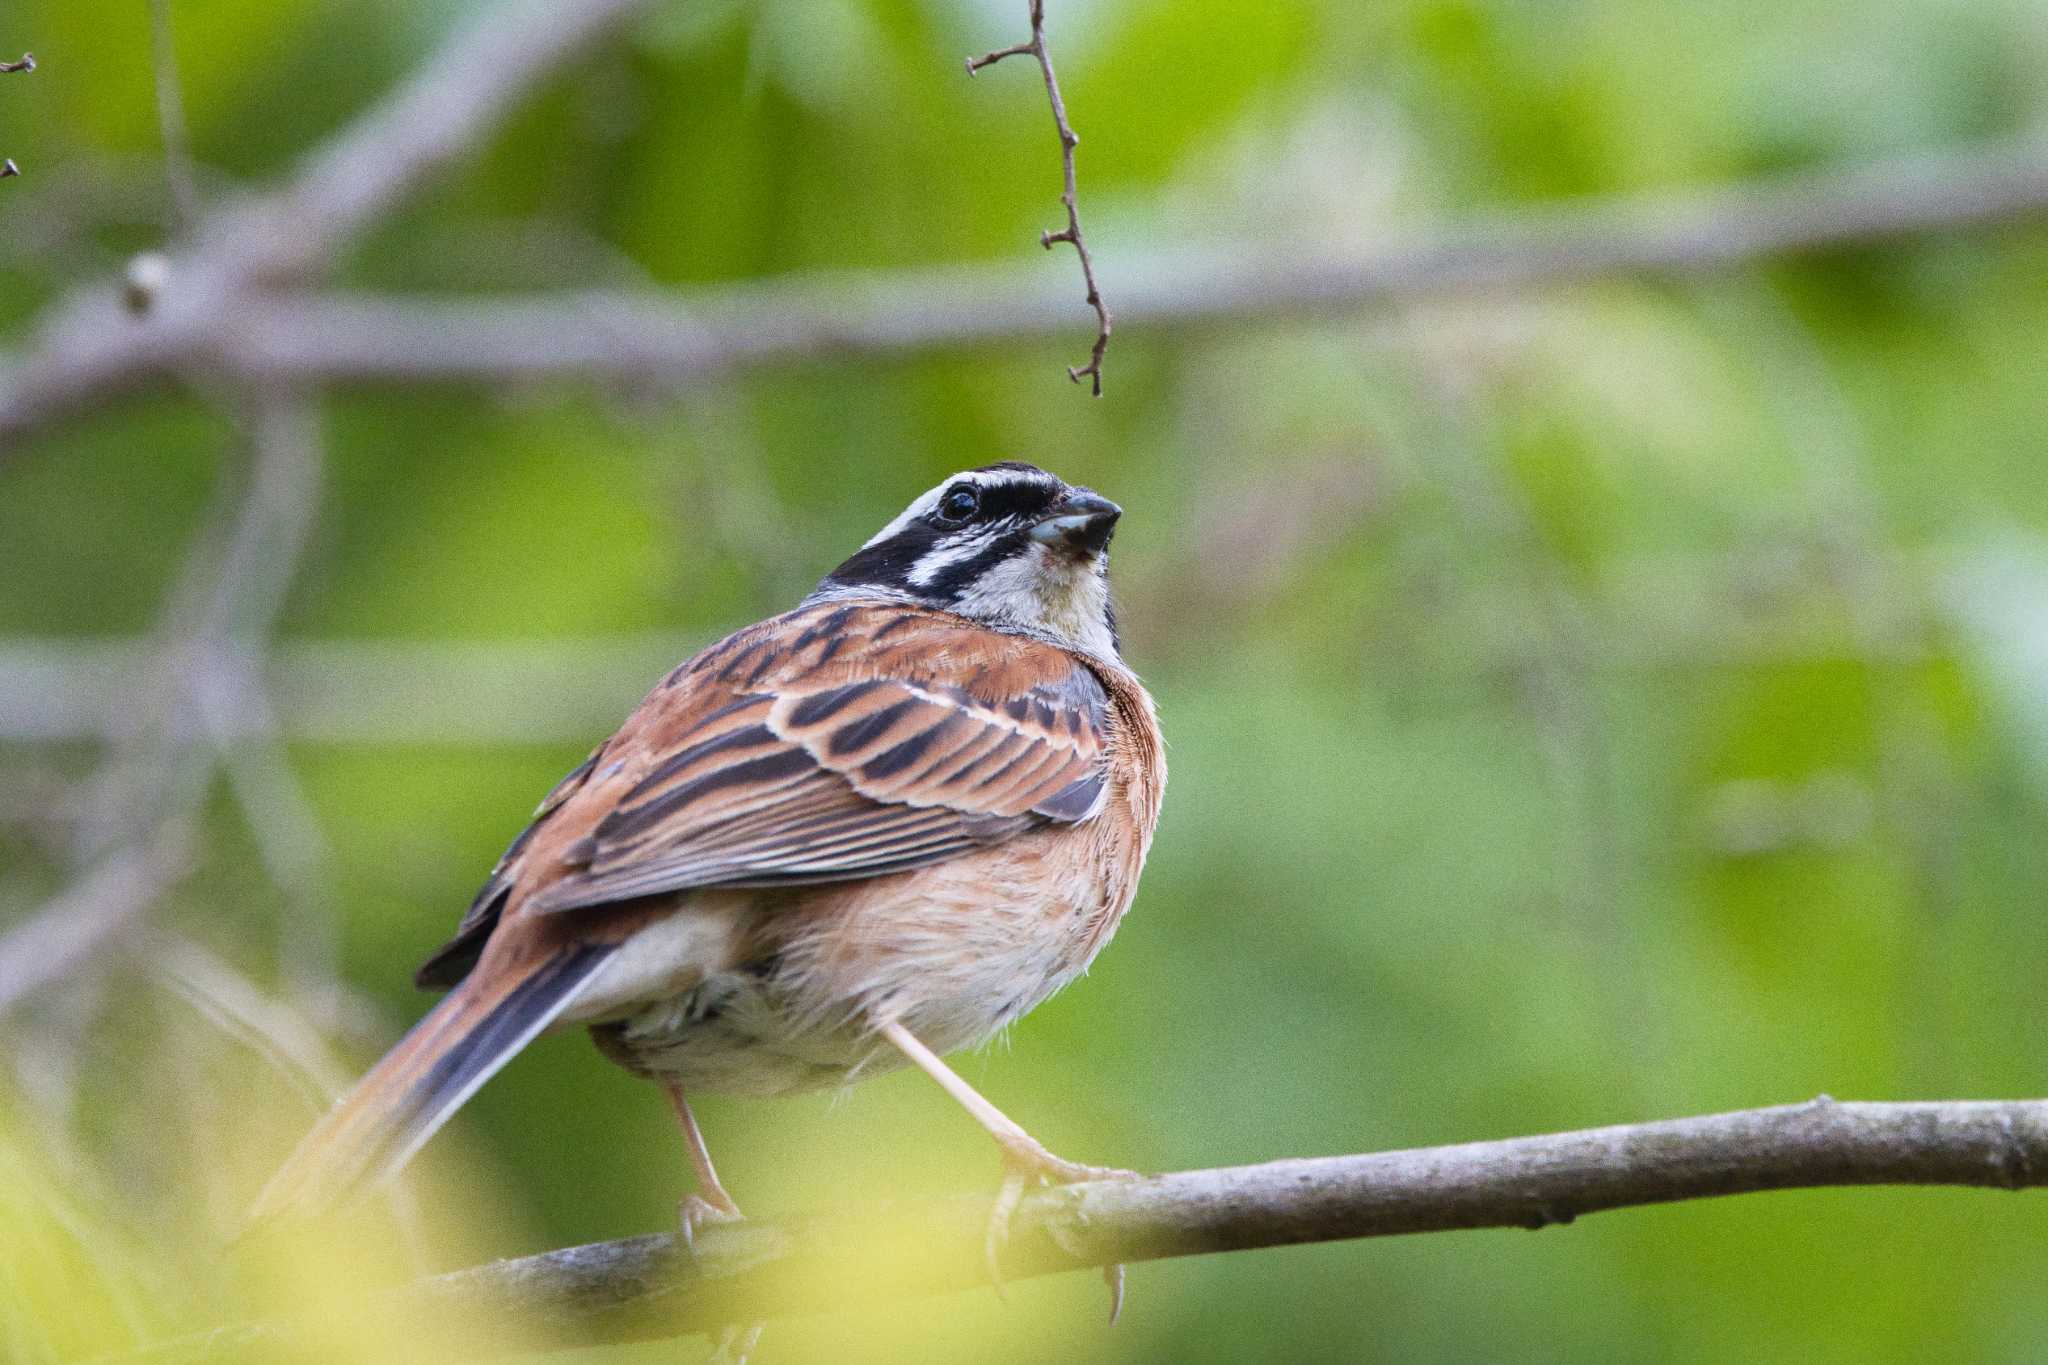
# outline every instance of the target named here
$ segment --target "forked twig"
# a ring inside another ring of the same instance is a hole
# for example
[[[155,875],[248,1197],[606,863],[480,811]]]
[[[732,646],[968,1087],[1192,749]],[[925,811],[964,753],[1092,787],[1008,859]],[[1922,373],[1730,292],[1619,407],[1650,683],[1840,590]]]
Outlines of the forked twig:
[[[1032,56],[1040,66],[1061,145],[1064,188],[1061,198],[1067,214],[1067,226],[1062,230],[1041,232],[1041,245],[1048,250],[1057,242],[1071,243],[1077,252],[1087,290],[1086,301],[1098,316],[1098,333],[1087,365],[1067,368],[1070,378],[1078,384],[1085,375],[1091,379],[1094,397],[1102,393],[1102,363],[1112,330],[1112,317],[1102,298],[1078,214],[1075,152],[1079,139],[1070,124],[1044,34],[1044,0],[1029,0],[1030,40],[968,59],[965,65],[969,76],[1010,56]]]

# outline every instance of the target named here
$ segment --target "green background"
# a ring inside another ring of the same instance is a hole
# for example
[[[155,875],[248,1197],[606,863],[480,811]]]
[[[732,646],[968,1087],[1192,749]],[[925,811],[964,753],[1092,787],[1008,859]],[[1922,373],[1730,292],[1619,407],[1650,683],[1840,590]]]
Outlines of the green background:
[[[963,1071],[1050,1146],[1074,1158],[1156,1170],[1450,1142],[1802,1100],[2021,1096],[2048,1091],[2048,477],[2048,230],[2005,226],[1659,281],[1609,280],[1258,326],[1118,330],[1099,402],[1066,383],[1091,334],[1076,282],[1072,334],[935,355],[784,368],[672,393],[446,388],[328,395],[326,495],[279,628],[286,640],[599,646],[649,656],[590,694],[527,703],[621,718],[661,664],[793,601],[912,496],[961,466],[1031,458],[1124,504],[1116,561],[1128,655],[1160,700],[1173,780],[1138,904],[1092,973]],[[2048,5],[2030,1],[1053,2],[1053,38],[1081,148],[1082,205],[1112,308],[1120,262],[1163,245],[1370,247],[1583,194],[1664,192],[2030,132],[2048,115]],[[765,0],[673,6],[555,81],[455,176],[350,251],[339,284],[419,292],[696,285],[816,270],[991,261],[1076,278],[1035,236],[1058,221],[1058,160],[1041,87],[1021,62],[965,79],[960,58],[1022,37],[1022,3]],[[1866,1189],[1607,1213],[1566,1228],[1427,1236],[1142,1265],[1113,1332],[1089,1276],[770,1328],[758,1359],[2032,1360],[2048,1352],[2048,1214],[2037,1195]],[[154,986],[140,952],[1,1020],[16,1163],[0,1212],[77,1246],[48,1303],[113,1281],[142,1331],[252,1308],[192,1264],[309,1118],[273,1069]],[[604,733],[603,722],[526,743],[294,742],[289,757],[333,852],[324,880],[344,977],[381,1009],[335,1030],[349,1067],[364,1066],[425,1004],[407,985],[536,801]],[[146,632],[238,449],[227,421],[194,397],[162,395],[70,419],[0,463],[0,648]],[[27,174],[0,185],[0,335],[18,347],[42,305],[161,240],[166,201],[143,5],[9,0],[0,51],[35,50],[41,71],[0,79],[0,146]],[[492,1201],[462,1255],[506,1255],[669,1227],[688,1170],[660,1097],[569,1037],[543,1042],[482,1092],[437,1147],[457,1189]],[[209,197],[273,179],[430,52],[460,5],[179,0],[172,9],[193,142]],[[993,1185],[990,1144],[932,1085],[900,1074],[835,1099],[704,1100],[699,1111],[727,1184],[751,1214]],[[224,788],[205,805],[201,859],[156,916],[268,983],[288,905]],[[99,757],[88,743],[0,745],[0,929],[66,883],[63,824]],[[0,1320],[21,1360],[66,1350],[33,1312]],[[374,705],[375,678],[335,676],[332,689]],[[590,1357],[673,1360],[675,1345]]]

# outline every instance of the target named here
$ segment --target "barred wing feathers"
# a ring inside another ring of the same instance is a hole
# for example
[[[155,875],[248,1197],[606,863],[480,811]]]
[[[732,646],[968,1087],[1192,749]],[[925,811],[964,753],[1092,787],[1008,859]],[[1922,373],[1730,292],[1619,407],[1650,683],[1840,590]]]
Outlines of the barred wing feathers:
[[[685,664],[646,700],[551,819],[562,831],[552,858],[541,859],[523,908],[542,914],[697,887],[794,885],[872,876],[926,865],[1045,825],[1086,820],[1103,802],[1108,699],[1099,677],[1068,653],[1037,640],[988,632],[952,615],[909,607],[828,604],[808,607],[742,632]]]

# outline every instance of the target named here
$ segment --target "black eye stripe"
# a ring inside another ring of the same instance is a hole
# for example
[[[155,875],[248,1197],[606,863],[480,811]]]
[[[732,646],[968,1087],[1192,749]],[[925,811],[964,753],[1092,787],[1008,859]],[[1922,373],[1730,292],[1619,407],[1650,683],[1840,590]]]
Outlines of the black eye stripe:
[[[986,522],[999,520],[1008,517],[1036,517],[1049,510],[1064,490],[1058,486],[1035,481],[1004,480],[979,486],[979,508],[974,519]]]
[[[862,549],[835,570],[830,578],[845,583],[862,583],[898,587],[906,586],[908,572],[938,543],[939,533],[928,525],[914,522],[895,536]]]
[[[935,576],[924,590],[941,601],[955,601],[986,572],[1000,562],[1024,551],[1029,542],[1027,530],[1017,530],[997,537],[984,549],[975,555],[948,566]]]
[[[944,602],[956,601],[979,577],[1005,559],[1028,549],[1028,530],[1064,496],[1065,486],[1032,480],[1004,480],[974,487],[979,496],[978,510],[962,521],[948,520],[943,503],[965,485],[948,486],[928,517],[910,522],[891,537],[861,550],[831,574],[831,580],[846,584],[870,584],[914,592]],[[913,581],[913,574],[929,555],[963,543],[974,546],[973,553],[945,566],[928,582]]]

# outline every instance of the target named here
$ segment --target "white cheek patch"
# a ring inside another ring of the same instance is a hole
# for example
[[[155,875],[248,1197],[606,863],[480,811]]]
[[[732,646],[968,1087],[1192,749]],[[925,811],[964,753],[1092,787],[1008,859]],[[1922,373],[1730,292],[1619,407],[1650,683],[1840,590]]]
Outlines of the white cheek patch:
[[[971,585],[951,609],[969,617],[1015,623],[1105,657],[1116,658],[1116,646],[1107,624],[1108,588],[1100,559],[1079,560],[1034,543],[1025,551],[992,567]]]
[[[1038,615],[1037,580],[1044,570],[1036,561],[1044,559],[1043,547],[1032,545],[1026,551],[1007,558],[991,566],[967,586],[952,609],[967,616],[996,616],[1024,622],[1035,620]]]
[[[992,527],[975,533],[949,539],[921,558],[908,573],[907,582],[920,587],[930,586],[948,567],[970,560],[984,551],[1008,527]]]

